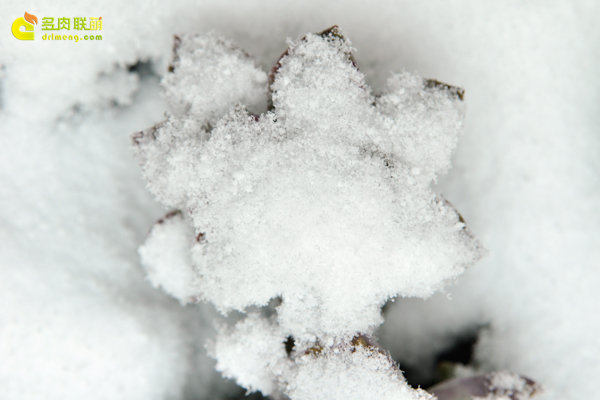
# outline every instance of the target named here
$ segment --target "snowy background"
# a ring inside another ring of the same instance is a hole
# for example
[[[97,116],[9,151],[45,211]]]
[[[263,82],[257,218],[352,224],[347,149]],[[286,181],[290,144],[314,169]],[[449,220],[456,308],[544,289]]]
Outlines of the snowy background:
[[[285,40],[338,24],[353,42],[357,63],[376,92],[392,72],[407,69],[466,89],[466,124],[450,174],[440,181],[438,189],[455,205],[489,253],[446,292],[426,300],[399,300],[386,308],[386,321],[379,331],[381,342],[418,382],[428,382],[436,357],[458,340],[476,337],[473,362],[483,370],[507,369],[532,377],[546,388],[542,399],[595,398],[600,370],[599,306],[600,266],[600,112],[600,30],[596,21],[600,8],[592,2],[505,1],[501,2],[339,2],[130,2],[110,4],[41,1],[34,3],[2,3],[0,12],[0,136],[0,399],[226,399],[241,391],[218,377],[203,347],[212,330],[213,310],[208,306],[183,307],[149,284],[140,268],[137,250],[155,221],[165,213],[146,190],[130,147],[130,134],[162,120],[165,107],[158,84],[170,57],[173,33],[216,31],[233,39],[268,70],[286,46]],[[103,16],[103,41],[73,43],[23,42],[13,39],[9,27],[25,11],[40,16]]]

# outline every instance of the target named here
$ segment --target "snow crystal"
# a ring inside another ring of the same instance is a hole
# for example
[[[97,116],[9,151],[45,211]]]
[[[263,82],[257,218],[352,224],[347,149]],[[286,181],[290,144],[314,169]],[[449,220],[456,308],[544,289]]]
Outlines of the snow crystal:
[[[422,79],[412,74],[403,73],[394,75],[387,81],[387,89],[377,100],[377,106],[381,113],[389,117],[386,121],[385,135],[380,144],[384,151],[395,154],[410,166],[421,173],[433,179],[438,174],[447,172],[450,167],[452,152],[456,145],[458,137],[457,133],[462,129],[463,119],[462,101],[456,101],[462,99],[462,90],[457,88],[451,88],[432,80],[427,81],[424,90]]]
[[[194,287],[196,276],[193,271],[189,251],[194,243],[194,236],[187,222],[180,211],[175,211],[168,214],[155,225],[143,246],[139,250],[141,260],[146,270],[146,275],[154,287],[162,286],[163,290],[184,304],[195,301],[195,295],[197,291]]]
[[[244,98],[254,98],[257,92],[248,88],[231,97],[216,80],[213,85],[193,94],[205,105],[208,98],[222,110],[229,103],[229,111],[208,131],[204,123],[214,117],[213,111],[200,108],[180,116],[171,113],[167,121],[133,137],[150,187],[166,205],[179,207],[189,214],[195,234],[203,233],[205,239],[193,245],[191,257],[199,279],[200,294],[223,311],[242,310],[251,305],[266,305],[271,298],[281,297],[283,301],[278,310],[278,321],[285,334],[292,334],[297,340],[312,341],[320,337],[352,337],[356,332],[368,333],[381,323],[379,308],[391,296],[428,296],[457,276],[480,255],[480,250],[453,207],[429,187],[436,174],[445,170],[459,130],[460,100],[444,86],[432,86],[420,78],[403,74],[376,104],[350,54],[351,44],[336,30],[323,35],[311,34],[292,44],[275,68],[271,86],[274,109],[255,118],[242,108]],[[202,48],[199,53],[218,54],[210,62],[217,65],[229,62],[229,54]],[[193,46],[176,45],[176,59],[186,59],[184,52],[195,51]],[[188,39],[195,45],[218,46],[219,39]],[[230,68],[240,75],[233,80],[253,79],[247,70]],[[434,144],[440,137],[442,144],[431,146],[418,132],[429,130],[427,140]],[[411,110],[417,113],[406,123]]]
[[[352,50],[350,42],[339,37],[337,30],[326,39],[317,34],[308,34],[300,41],[288,43],[289,49],[278,62],[271,78],[272,101],[278,116],[289,131],[298,136],[309,135],[314,138],[314,146],[319,147],[334,144],[339,141],[352,141],[357,144],[368,142],[370,131],[376,134],[377,130],[368,128],[370,122],[375,123],[375,110],[369,105],[373,100],[363,75],[353,63],[350,55]]]
[[[285,370],[289,369],[291,362],[287,357],[282,333],[277,324],[257,313],[251,313],[243,320],[237,323],[233,329],[221,328],[215,343],[210,350],[212,355],[217,361],[217,370],[221,371],[225,377],[236,379],[237,383],[251,391],[259,391],[266,396],[278,391],[278,380]]]
[[[287,392],[292,400],[315,400],[321,398],[333,400],[355,400],[374,399],[393,400],[432,400],[436,398],[421,389],[412,389],[404,380],[401,373],[387,356],[377,351],[361,346],[356,346],[343,349],[336,348],[324,351],[317,354],[310,353],[302,355],[297,361],[297,368],[287,386]]]
[[[238,102],[245,104],[249,109],[261,111],[266,105],[267,75],[255,65],[250,57],[228,40],[213,34],[205,35],[184,35],[175,37],[174,52],[174,59],[164,80],[165,96],[173,114],[179,116],[185,114],[195,116],[209,124],[213,123],[229,110],[230,106]],[[215,90],[219,90],[219,95],[215,97]]]

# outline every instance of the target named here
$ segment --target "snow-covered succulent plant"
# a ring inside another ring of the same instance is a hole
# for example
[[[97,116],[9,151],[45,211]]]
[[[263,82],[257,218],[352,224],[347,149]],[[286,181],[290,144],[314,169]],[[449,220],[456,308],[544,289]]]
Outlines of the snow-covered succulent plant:
[[[382,322],[381,305],[396,297],[428,297],[458,276],[482,255],[480,245],[467,230],[459,213],[430,186],[449,169],[451,156],[462,126],[462,90],[405,72],[392,75],[383,94],[373,95],[351,54],[352,46],[336,26],[319,34],[311,34],[291,43],[268,76],[246,53],[214,34],[176,37],[174,60],[163,82],[170,111],[165,121],[132,137],[150,190],[165,207],[175,209],[155,226],[140,253],[150,281],[184,303],[208,300],[224,313],[234,310],[249,314],[233,327],[222,328],[211,350],[218,362],[217,368],[249,390],[294,399],[430,399],[428,392],[412,389],[388,355],[374,344],[373,331]],[[271,315],[248,310],[274,303],[276,312]]]

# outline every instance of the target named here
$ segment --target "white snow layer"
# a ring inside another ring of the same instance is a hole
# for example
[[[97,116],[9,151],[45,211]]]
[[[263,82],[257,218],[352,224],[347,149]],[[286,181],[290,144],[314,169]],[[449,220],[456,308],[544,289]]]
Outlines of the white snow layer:
[[[144,279],[135,250],[147,232],[148,221],[154,219],[157,211],[144,194],[144,188],[128,148],[130,140],[121,130],[132,130],[134,125],[151,122],[142,113],[160,113],[162,108],[155,91],[143,90],[136,99],[137,106],[124,110],[104,110],[62,121],[49,121],[47,126],[33,123],[28,127],[10,115],[2,119],[4,129],[0,137],[3,223],[0,229],[1,252],[0,289],[2,304],[0,315],[0,397],[7,399],[63,399],[68,398],[123,399],[151,399],[180,398],[190,392],[200,396],[209,396],[216,376],[212,371],[213,363],[203,354],[202,343],[195,338],[205,338],[211,330],[205,323],[211,314],[206,308],[184,309],[150,287]]]
[[[203,328],[190,329],[186,322],[203,318],[149,290],[138,267],[136,250],[151,222],[160,216],[146,194],[127,148],[129,132],[162,119],[158,92],[134,92],[149,85],[122,68],[139,60],[153,60],[161,74],[167,69],[173,33],[217,31],[236,40],[268,69],[284,48],[283,37],[293,37],[337,23],[343,27],[359,50],[356,60],[376,93],[380,91],[391,70],[402,68],[465,87],[466,123],[451,175],[440,186],[490,252],[487,258],[466,274],[461,284],[450,290],[454,301],[436,295],[430,300],[398,300],[390,312],[386,343],[400,359],[409,352],[425,359],[467,327],[489,323],[477,349],[477,361],[489,368],[504,368],[533,377],[546,388],[540,399],[597,398],[596,377],[600,375],[597,307],[600,282],[598,232],[599,221],[598,96],[598,5],[590,0],[559,3],[510,1],[504,2],[382,1],[374,5],[356,1],[330,2],[171,2],[136,1],[107,3],[39,1],[29,12],[42,16],[103,15],[104,41],[92,43],[17,42],[6,29],[0,38],[0,240],[0,338],[0,386],[6,399],[123,399],[214,398],[210,361],[190,361],[190,355],[204,340]],[[9,2],[0,5],[2,26],[8,26],[25,11]],[[107,108],[113,103],[122,106],[119,119]],[[406,148],[405,162],[412,162]]]

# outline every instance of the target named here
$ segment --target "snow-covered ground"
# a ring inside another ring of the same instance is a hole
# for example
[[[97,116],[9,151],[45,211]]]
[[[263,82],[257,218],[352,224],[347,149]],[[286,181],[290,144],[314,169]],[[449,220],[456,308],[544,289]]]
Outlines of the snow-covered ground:
[[[0,398],[12,399],[134,399],[223,398],[236,390],[219,378],[202,346],[212,332],[213,310],[208,306],[181,306],[146,281],[137,251],[153,223],[165,213],[146,190],[132,152],[130,134],[162,120],[165,107],[155,73],[162,76],[170,59],[173,33],[216,31],[236,41],[268,71],[286,46],[285,40],[339,24],[354,44],[356,61],[375,91],[381,90],[392,71],[406,70],[466,88],[466,121],[450,173],[439,181],[438,189],[463,215],[472,231],[489,253],[444,293],[426,300],[400,299],[386,309],[386,321],[380,331],[381,343],[399,361],[426,373],[435,356],[462,335],[479,332],[474,361],[483,370],[505,369],[532,377],[546,388],[540,399],[597,398],[596,379],[600,374],[599,304],[600,270],[600,112],[600,30],[596,22],[600,7],[591,1],[561,3],[509,1],[501,2],[386,1],[375,4],[352,2],[205,1],[84,3],[43,1],[32,5],[2,3],[0,9],[0,88]],[[103,16],[103,41],[90,43],[22,42],[13,38],[8,27],[26,11],[41,17]]]

